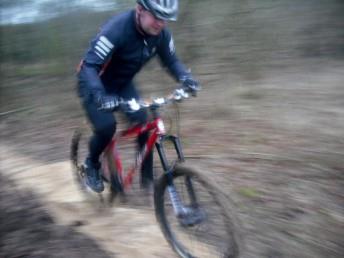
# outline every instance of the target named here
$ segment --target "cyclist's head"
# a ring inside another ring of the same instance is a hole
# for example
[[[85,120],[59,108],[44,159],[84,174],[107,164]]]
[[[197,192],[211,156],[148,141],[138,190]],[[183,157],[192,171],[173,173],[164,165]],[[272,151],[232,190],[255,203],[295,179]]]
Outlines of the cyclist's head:
[[[138,5],[139,4],[146,10],[153,14],[155,18],[165,21],[176,21],[177,19],[178,7],[178,0],[137,0]]]

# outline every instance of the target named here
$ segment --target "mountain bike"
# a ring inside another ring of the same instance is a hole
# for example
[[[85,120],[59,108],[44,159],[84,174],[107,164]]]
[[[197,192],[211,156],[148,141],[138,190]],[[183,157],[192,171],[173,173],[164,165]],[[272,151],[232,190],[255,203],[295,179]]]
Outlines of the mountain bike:
[[[134,100],[126,101],[121,99],[119,107],[127,112],[134,112],[140,109],[147,109],[151,115],[151,119],[144,125],[136,125],[122,132],[116,134],[103,153],[101,160],[101,171],[103,180],[107,186],[105,192],[109,193],[109,200],[113,201],[116,196],[124,194],[128,191],[133,182],[134,177],[140,169],[143,162],[149,152],[156,148],[163,172],[154,184],[154,205],[156,218],[165,238],[176,253],[181,257],[239,257],[242,243],[239,231],[239,225],[230,200],[219,188],[215,182],[210,171],[197,170],[186,163],[182,149],[180,138],[175,135],[167,134],[164,123],[159,111],[164,106],[173,103],[178,103],[183,99],[189,98],[189,94],[184,89],[178,89],[168,97],[154,99],[149,102],[138,102]],[[150,135],[144,148],[137,151],[135,161],[128,171],[124,171],[118,146],[120,142],[137,136],[148,131]],[[74,169],[74,174],[81,189],[85,192],[89,191],[85,183],[85,169],[80,156],[82,134],[81,130],[76,130],[73,137],[71,147],[71,158]],[[171,160],[167,158],[165,146],[168,141],[174,148],[176,158]],[[98,195],[104,200],[102,193]]]

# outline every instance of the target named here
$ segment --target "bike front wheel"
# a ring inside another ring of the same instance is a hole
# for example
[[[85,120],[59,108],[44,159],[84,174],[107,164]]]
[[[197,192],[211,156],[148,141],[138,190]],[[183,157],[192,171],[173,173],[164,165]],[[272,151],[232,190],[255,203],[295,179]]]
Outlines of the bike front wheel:
[[[223,194],[209,176],[187,167],[178,165],[172,172],[174,189],[183,208],[198,214],[194,220],[193,218],[191,223],[184,222],[176,213],[168,185],[168,175],[162,176],[156,184],[154,197],[156,216],[165,237],[172,247],[180,257],[229,257],[234,258],[239,257],[241,242],[238,222],[234,214],[233,208],[228,198]]]

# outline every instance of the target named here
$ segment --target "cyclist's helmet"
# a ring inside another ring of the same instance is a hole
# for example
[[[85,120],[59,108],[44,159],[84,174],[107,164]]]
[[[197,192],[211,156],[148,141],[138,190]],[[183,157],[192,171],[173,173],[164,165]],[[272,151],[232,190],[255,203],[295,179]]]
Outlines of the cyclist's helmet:
[[[178,8],[178,0],[137,0],[137,3],[141,5],[147,10],[151,12],[156,18],[167,21],[175,21],[177,20]]]

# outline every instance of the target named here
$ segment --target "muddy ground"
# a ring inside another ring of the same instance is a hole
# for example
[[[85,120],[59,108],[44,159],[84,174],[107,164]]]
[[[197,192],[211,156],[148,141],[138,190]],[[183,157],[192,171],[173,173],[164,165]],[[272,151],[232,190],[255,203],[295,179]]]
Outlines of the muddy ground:
[[[184,151],[190,162],[213,174],[226,193],[235,201],[238,215],[242,223],[246,249],[243,257],[261,258],[296,257],[304,258],[327,257],[344,257],[344,89],[343,84],[344,78],[343,33],[337,29],[344,25],[340,12],[344,5],[331,1],[332,5],[324,6],[323,0],[311,7],[304,4],[298,9],[281,1],[266,8],[250,1],[243,5],[238,2],[225,9],[209,9],[218,13],[217,19],[195,25],[189,20],[204,14],[205,7],[181,20],[183,26],[174,28],[179,51],[204,87],[198,97],[180,104],[181,119],[180,126]],[[139,201],[104,209],[84,201],[72,180],[69,159],[69,145],[73,131],[83,122],[84,117],[74,90],[75,81],[72,69],[61,76],[35,75],[13,75],[14,66],[2,66],[1,109],[1,125],[0,257],[175,257],[162,236],[156,223],[152,207]],[[173,88],[173,84],[153,61],[137,79],[145,97],[165,94]],[[231,24],[224,26],[221,19],[230,13]],[[285,11],[284,15],[271,15],[271,10]],[[37,67],[44,69],[46,63],[37,63]],[[210,29],[221,25],[223,30],[219,31]],[[138,192],[135,200],[142,198]],[[198,37],[196,42],[189,37]]]

